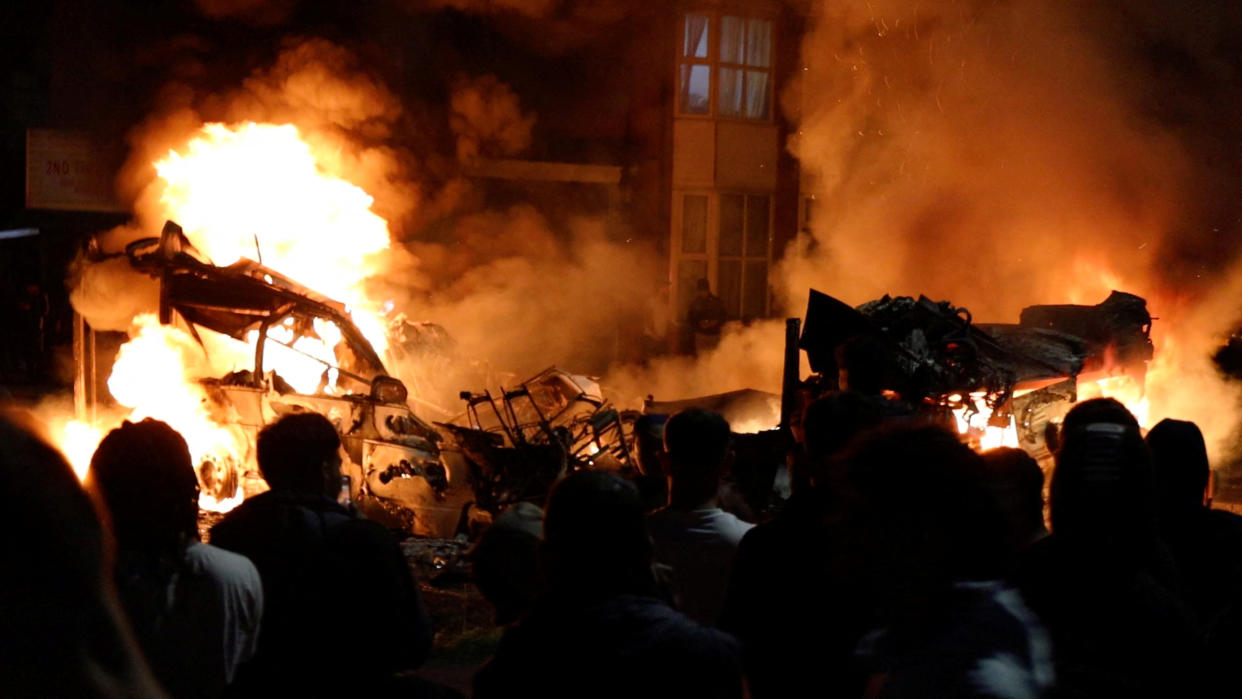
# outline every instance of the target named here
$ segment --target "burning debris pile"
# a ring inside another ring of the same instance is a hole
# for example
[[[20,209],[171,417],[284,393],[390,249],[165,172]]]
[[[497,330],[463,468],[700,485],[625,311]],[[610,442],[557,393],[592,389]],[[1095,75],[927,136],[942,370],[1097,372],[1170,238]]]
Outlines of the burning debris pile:
[[[870,337],[885,349],[883,388],[921,409],[953,412],[959,430],[981,446],[1022,446],[1038,455],[1048,448],[1044,430],[1078,400],[1080,383],[1125,379],[1141,391],[1148,363],[1152,358],[1151,321],[1144,298],[1116,290],[1099,305],[1038,305],[1023,309],[1018,324],[976,324],[967,309],[921,297],[884,297],[855,308],[812,289],[800,345],[806,351],[813,372],[835,378],[839,368],[834,351],[852,337]]]

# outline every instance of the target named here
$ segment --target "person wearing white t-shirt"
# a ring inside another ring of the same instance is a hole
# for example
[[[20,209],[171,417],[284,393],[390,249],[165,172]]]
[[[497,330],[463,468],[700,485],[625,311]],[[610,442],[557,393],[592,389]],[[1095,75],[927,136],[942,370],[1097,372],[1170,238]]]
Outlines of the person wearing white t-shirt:
[[[666,422],[664,439],[669,488],[669,501],[666,507],[648,516],[647,526],[654,545],[655,561],[671,568],[671,587],[680,610],[698,623],[714,625],[720,614],[738,545],[743,535],[753,526],[718,507],[718,490],[731,453],[729,424],[722,416],[708,410],[688,409],[674,415]]]

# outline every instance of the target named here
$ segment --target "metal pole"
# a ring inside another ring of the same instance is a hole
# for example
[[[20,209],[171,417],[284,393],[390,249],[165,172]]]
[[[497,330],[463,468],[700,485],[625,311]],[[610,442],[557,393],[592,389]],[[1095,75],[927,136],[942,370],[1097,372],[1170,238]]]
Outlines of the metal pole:
[[[780,426],[782,430],[788,430],[796,404],[798,387],[800,383],[800,357],[798,344],[800,335],[800,318],[786,318],[784,362],[782,384]]]

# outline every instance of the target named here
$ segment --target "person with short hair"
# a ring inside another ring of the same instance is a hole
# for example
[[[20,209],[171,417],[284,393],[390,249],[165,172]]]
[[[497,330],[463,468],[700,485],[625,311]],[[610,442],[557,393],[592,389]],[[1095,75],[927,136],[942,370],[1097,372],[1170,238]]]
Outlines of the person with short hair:
[[[430,649],[431,631],[414,578],[395,540],[381,525],[363,520],[336,500],[341,484],[341,442],[332,424],[320,414],[308,412],[289,414],[260,430],[257,451],[260,471],[272,489],[243,502],[211,529],[211,542],[249,557],[261,572],[267,602],[258,652],[239,680],[239,693],[249,696],[384,692],[397,691],[397,672],[419,667]]]
[[[718,623],[739,541],[754,526],[719,508],[718,492],[731,455],[731,434],[728,422],[715,412],[692,408],[676,413],[666,423],[664,437],[669,489],[668,506],[647,516],[647,524],[655,549],[655,560],[671,568],[673,592],[679,608],[688,616],[701,624],[714,625]]]
[[[857,335],[849,338],[834,348],[834,357],[838,371],[837,383],[839,391],[854,393],[870,402],[881,411],[885,423],[913,422],[916,413],[914,406],[890,392],[886,392],[890,369],[889,362],[890,349],[878,338],[868,335]]]
[[[658,598],[652,567],[652,546],[645,530],[642,504],[635,485],[611,473],[585,470],[574,472],[556,484],[548,498],[539,555],[543,586],[532,609],[515,625],[506,630],[493,657],[474,677],[474,696],[478,699],[498,697],[538,697],[549,699],[587,696],[604,699],[705,697],[737,699],[742,696],[740,657],[736,641],[725,633],[696,624]]]
[[[252,562],[243,556],[199,542],[197,522],[199,487],[186,441],[166,423],[148,418],[137,423],[126,421],[103,438],[92,458],[85,484],[105,503],[117,542],[116,585],[139,642],[159,679],[176,697],[219,697],[233,680],[240,665],[255,654],[263,608],[263,589],[259,574]]]
[[[1242,516],[1209,507],[1207,494],[1211,469],[1203,434],[1193,422],[1165,418],[1146,434],[1146,442],[1152,454],[1157,486],[1160,529],[1181,577],[1187,600],[1208,643],[1208,680],[1219,695],[1226,695],[1235,683],[1232,663],[1242,649]]]
[[[541,537],[543,513],[539,507],[529,502],[519,502],[500,513],[469,552],[473,580],[483,596],[493,607],[495,625],[506,626],[514,623],[528,610],[535,599],[538,587],[538,548]]]
[[[1009,447],[999,447],[985,451],[982,455],[987,468],[986,482],[1005,516],[1013,535],[1013,543],[1016,549],[1024,548],[1048,535],[1044,517],[1044,473],[1034,458],[1021,449]]]

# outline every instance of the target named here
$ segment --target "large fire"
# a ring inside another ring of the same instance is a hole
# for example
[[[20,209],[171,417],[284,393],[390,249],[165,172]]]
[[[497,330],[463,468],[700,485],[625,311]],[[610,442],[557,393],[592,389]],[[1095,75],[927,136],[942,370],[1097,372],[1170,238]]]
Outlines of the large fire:
[[[160,198],[164,218],[179,222],[191,242],[217,265],[225,266],[245,257],[261,257],[264,264],[348,306],[355,323],[380,353],[387,343],[380,314],[381,303],[366,297],[364,282],[374,271],[372,256],[389,248],[388,224],[371,210],[373,198],[360,188],[323,169],[327,158],[318,158],[295,126],[248,123],[235,127],[214,123],[205,125],[195,138],[154,165],[163,189]]]
[[[388,224],[371,210],[373,199],[366,192],[325,169],[330,157],[320,157],[294,126],[251,123],[235,125],[205,124],[190,140],[153,165],[158,178],[160,218],[178,221],[192,245],[221,267],[247,256],[346,305],[354,322],[379,353],[386,349],[382,303],[366,296],[365,281],[375,272],[375,255],[389,248]],[[127,419],[159,418],[184,435],[203,479],[218,479],[230,485],[219,499],[205,492],[201,504],[206,509],[227,510],[239,503],[243,494],[240,481],[228,479],[248,459],[246,437],[235,425],[237,416],[222,414],[198,381],[252,365],[259,333],[251,332],[246,343],[200,329],[203,346],[181,327],[161,325],[153,315],[134,318],[129,340],[121,347],[107,383],[115,402],[130,410]],[[271,327],[264,349],[265,368],[273,369],[298,392],[332,391],[334,369],[324,381],[325,362],[331,362],[342,332],[332,322],[316,321],[313,336],[294,337],[292,327]],[[62,447],[80,475],[84,475],[95,446],[106,429],[76,420],[59,425]]]
[[[376,256],[390,246],[387,222],[371,210],[372,196],[329,170],[331,153],[319,154],[292,124],[205,124],[192,138],[153,164],[160,207],[154,220],[176,220],[195,247],[217,265],[225,266],[247,256],[346,305],[354,322],[381,355],[386,349],[384,301],[367,296],[366,280],[376,273]],[[235,425],[235,416],[224,414],[209,400],[199,380],[252,366],[257,332],[243,342],[203,330],[200,342],[178,326],[161,326],[152,315],[135,317],[128,342],[121,348],[107,384],[115,401],[129,410],[128,419],[156,418],[169,423],[185,436],[203,477],[225,479],[249,458],[247,439]],[[331,392],[336,377],[324,374],[324,362],[331,362],[342,332],[333,323],[316,321],[313,337],[294,337],[293,327],[271,327],[264,350],[265,368],[273,369],[299,393]],[[996,425],[981,395],[959,396],[958,430],[982,448],[1019,445],[1015,425]],[[1145,384],[1125,375],[1079,382],[1079,399],[1111,395],[1126,404],[1145,427],[1150,426]],[[64,419],[52,427],[59,432],[61,445],[80,475],[84,474],[91,454],[108,425]],[[205,493],[202,506],[225,511],[241,501],[241,483],[218,499]],[[1096,270],[1083,270],[1083,278],[1098,277],[1103,290],[1126,286]],[[1081,302],[1100,297],[1098,289],[1067,291],[1067,301]],[[1148,378],[1161,380],[1168,372],[1159,348]]]

